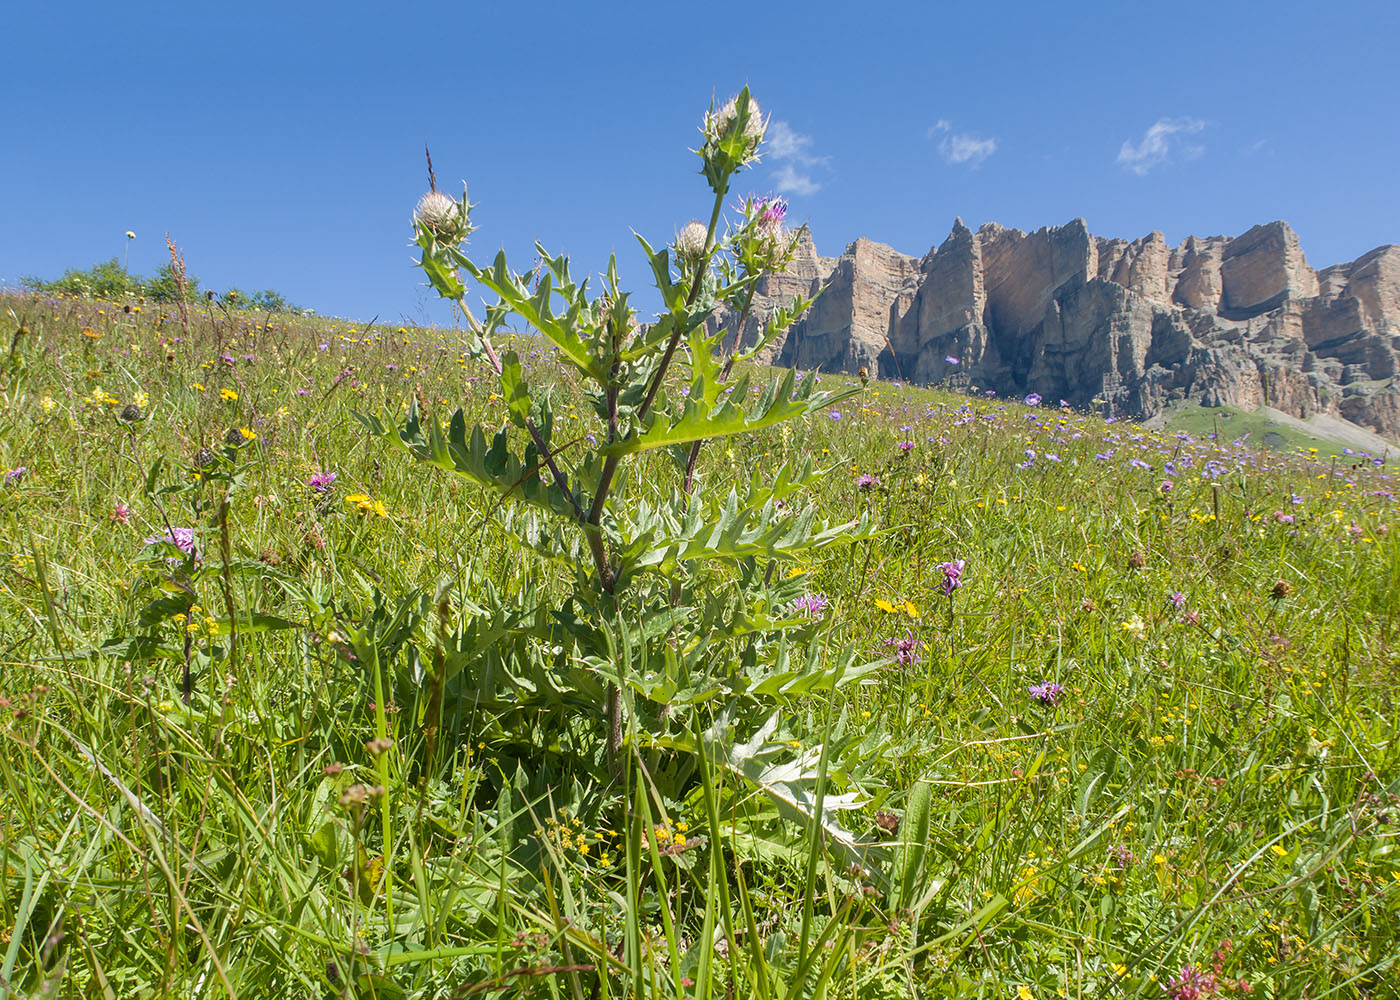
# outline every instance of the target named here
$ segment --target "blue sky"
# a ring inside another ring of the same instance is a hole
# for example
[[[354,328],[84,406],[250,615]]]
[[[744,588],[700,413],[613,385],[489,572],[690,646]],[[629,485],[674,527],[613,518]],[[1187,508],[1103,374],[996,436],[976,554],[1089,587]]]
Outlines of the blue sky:
[[[769,154],[735,191],[784,191],[794,220],[809,222],[820,252],[834,254],[861,235],[918,255],[944,239],[954,218],[1032,229],[1082,216],[1097,235],[1134,238],[1160,228],[1172,244],[1191,234],[1232,234],[1277,217],[1292,223],[1314,267],[1351,259],[1382,243],[1400,242],[1400,103],[1394,73],[1400,6],[1388,3],[952,3],[473,4],[15,3],[0,14],[5,152],[0,158],[0,285],[120,256],[131,229],[130,269],[148,274],[164,261],[167,230],[206,287],[274,288],[321,313],[391,322],[447,319],[445,310],[421,289],[408,246],[412,206],[425,187],[422,148],[428,142],[444,188],[464,178],[476,208],[472,250],[487,257],[504,246],[518,270],[530,266],[535,238],[595,272],[615,248],[626,280],[635,287],[646,278],[630,229],[659,241],[709,206],[693,153],[703,108],[747,82],[772,119]]]

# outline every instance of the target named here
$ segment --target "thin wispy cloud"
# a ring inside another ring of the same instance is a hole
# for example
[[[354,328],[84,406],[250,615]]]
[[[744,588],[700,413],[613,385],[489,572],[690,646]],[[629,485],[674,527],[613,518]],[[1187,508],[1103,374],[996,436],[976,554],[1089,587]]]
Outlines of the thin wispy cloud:
[[[954,132],[950,121],[941,119],[927,130],[926,135],[929,139],[938,138],[938,152],[945,162],[951,165],[966,165],[975,169],[996,151],[999,141],[995,138],[987,138],[968,132]]]
[[[1156,167],[1170,163],[1176,155],[1191,159],[1204,155],[1205,145],[1190,142],[1186,137],[1199,133],[1206,127],[1204,120],[1188,117],[1160,118],[1145,131],[1140,141],[1135,143],[1130,139],[1123,142],[1116,160],[1119,165],[1140,176],[1144,176]]]
[[[812,152],[813,140],[811,136],[797,132],[786,121],[772,121],[769,126],[766,135],[766,152],[779,166],[773,178],[774,186],[779,193],[807,196],[820,191],[821,185],[813,176],[813,168],[826,166],[830,160],[830,156],[816,155]]]
[[[781,194],[794,194],[800,196],[810,196],[820,190],[821,185],[812,179],[810,175],[798,171],[791,163],[782,165],[774,176],[774,187]]]

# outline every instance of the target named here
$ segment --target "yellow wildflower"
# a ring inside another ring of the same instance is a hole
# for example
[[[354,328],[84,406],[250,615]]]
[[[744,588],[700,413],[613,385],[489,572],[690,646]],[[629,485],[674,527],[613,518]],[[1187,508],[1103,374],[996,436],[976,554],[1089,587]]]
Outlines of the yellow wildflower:
[[[387,517],[387,511],[381,502],[364,494],[357,493],[346,497],[345,502],[354,506],[365,513],[374,513],[381,517]]]

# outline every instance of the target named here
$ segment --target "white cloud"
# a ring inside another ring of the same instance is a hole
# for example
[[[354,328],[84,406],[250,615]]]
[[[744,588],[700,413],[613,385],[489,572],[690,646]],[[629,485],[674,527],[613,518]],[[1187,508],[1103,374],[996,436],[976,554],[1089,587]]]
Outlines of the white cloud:
[[[1170,162],[1172,154],[1178,151],[1189,159],[1194,159],[1204,154],[1205,149],[1203,145],[1182,142],[1182,137],[1201,132],[1207,124],[1202,120],[1188,117],[1161,118],[1146,130],[1141,140],[1135,145],[1130,139],[1123,142],[1116,160],[1119,165],[1140,176],[1145,175],[1155,167]]]
[[[829,163],[830,157],[814,155],[811,151],[813,141],[812,136],[796,132],[784,121],[772,121],[769,126],[766,135],[766,153],[780,165],[774,177],[775,188],[779,193],[806,196],[816,193],[822,186],[813,177],[810,169],[797,169],[824,166]]]
[[[774,184],[777,191],[783,194],[795,194],[801,196],[809,196],[820,190],[821,185],[813,180],[809,174],[799,172],[791,163],[784,163],[774,177]]]
[[[952,123],[945,119],[940,119],[926,131],[926,137],[932,139],[939,136],[938,150],[945,162],[954,165],[966,164],[975,169],[996,151],[999,141],[995,138],[984,138],[969,132],[952,132]]]
[[[770,126],[766,134],[769,155],[778,160],[790,159],[806,166],[824,164],[829,161],[830,156],[815,156],[808,152],[813,142],[812,137],[795,131],[785,121],[775,121]]]

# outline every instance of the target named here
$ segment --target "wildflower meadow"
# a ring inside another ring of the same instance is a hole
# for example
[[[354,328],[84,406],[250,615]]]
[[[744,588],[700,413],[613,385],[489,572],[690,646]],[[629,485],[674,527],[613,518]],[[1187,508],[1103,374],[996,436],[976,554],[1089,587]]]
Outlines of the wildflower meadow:
[[[737,343],[717,317],[745,318],[760,280],[788,265],[796,240],[781,199],[744,188],[768,121],[747,89],[699,114],[696,220],[640,237],[588,281],[542,239],[534,263],[474,256],[472,233],[492,220],[437,182],[403,216],[423,280],[457,307],[453,328],[348,323],[191,295],[173,242],[169,302],[38,292],[0,296],[10,340],[0,370],[0,997],[555,998],[1383,998],[1400,996],[1400,714],[1400,526],[1395,453],[1269,451],[1221,433],[1157,431],[1072,410],[1034,393],[1014,400],[756,364],[754,354],[802,315],[805,299],[768,317],[757,343]],[[640,316],[620,272],[653,284],[660,313]]]

